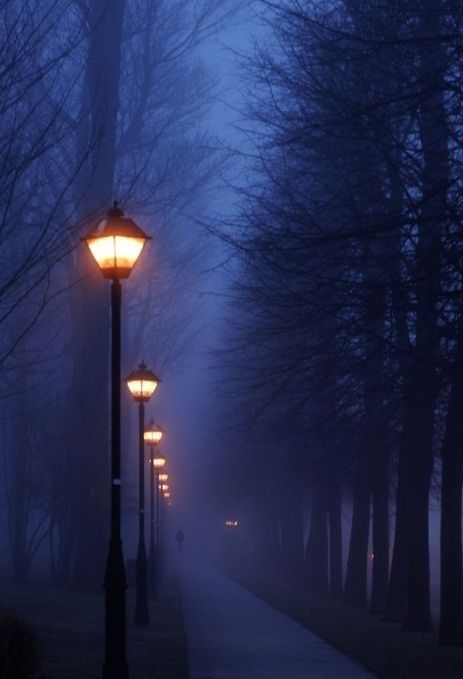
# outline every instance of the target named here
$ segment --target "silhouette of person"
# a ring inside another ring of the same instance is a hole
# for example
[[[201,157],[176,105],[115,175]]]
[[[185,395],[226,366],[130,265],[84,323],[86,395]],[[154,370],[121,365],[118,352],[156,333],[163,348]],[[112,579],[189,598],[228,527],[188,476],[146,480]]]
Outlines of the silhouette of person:
[[[179,551],[181,551],[185,537],[183,532],[179,529],[177,532],[176,537],[177,542]]]

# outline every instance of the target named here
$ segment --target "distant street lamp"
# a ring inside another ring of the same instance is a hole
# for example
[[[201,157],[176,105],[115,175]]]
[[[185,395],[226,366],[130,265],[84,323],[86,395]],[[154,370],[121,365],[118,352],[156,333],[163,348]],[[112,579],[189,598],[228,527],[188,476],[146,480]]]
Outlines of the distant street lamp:
[[[162,509],[161,502],[161,495],[159,487],[159,475],[166,462],[165,456],[157,450],[153,458],[153,466],[155,471],[156,481],[156,539],[157,561],[158,567],[157,574],[158,580],[162,569],[162,558],[163,558],[161,542],[161,513]]]
[[[136,594],[135,623],[145,625],[149,624],[148,593],[148,568],[145,545],[145,524],[144,519],[145,505],[144,501],[145,487],[145,481],[144,470],[145,466],[144,445],[144,411],[145,403],[149,401],[160,381],[158,377],[142,362],[125,380],[127,386],[139,408],[139,513],[139,529],[136,565]]]
[[[148,561],[149,567],[150,589],[150,594],[153,598],[157,592],[157,564],[156,547],[154,535],[154,523],[155,519],[154,506],[154,500],[155,484],[157,485],[159,481],[159,470],[165,465],[165,458],[161,455],[155,452],[156,448],[164,433],[161,427],[160,428],[152,419],[144,431],[144,440],[150,449],[150,541]],[[155,459],[163,463],[155,465],[154,461]],[[156,492],[156,503],[158,495]]]
[[[232,519],[224,521],[224,525],[228,528],[234,528],[238,527],[238,522],[239,521]]]
[[[127,660],[126,619],[126,581],[121,534],[121,455],[120,432],[121,366],[121,300],[122,292],[120,280],[128,278],[137,261],[146,242],[149,238],[134,221],[124,216],[124,212],[115,203],[105,219],[100,220],[93,230],[83,239],[87,244],[103,276],[112,281],[111,286],[111,530],[104,582],[105,594],[105,658],[103,666],[103,679],[128,679],[129,671]]]

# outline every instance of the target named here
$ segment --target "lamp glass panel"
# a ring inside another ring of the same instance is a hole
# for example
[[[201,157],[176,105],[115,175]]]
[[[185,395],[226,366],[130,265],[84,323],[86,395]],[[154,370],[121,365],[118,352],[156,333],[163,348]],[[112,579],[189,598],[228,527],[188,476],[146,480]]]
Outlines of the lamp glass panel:
[[[144,439],[146,443],[151,444],[158,444],[162,437],[162,432],[158,430],[148,430],[144,432]]]
[[[87,242],[91,252],[101,270],[112,269],[131,270],[134,266],[143,248],[145,242],[145,238],[140,238],[124,236],[116,236],[112,235],[93,238],[89,238]]]
[[[155,380],[131,380],[126,383],[129,389],[135,399],[144,399],[148,400],[154,392],[158,384]]]

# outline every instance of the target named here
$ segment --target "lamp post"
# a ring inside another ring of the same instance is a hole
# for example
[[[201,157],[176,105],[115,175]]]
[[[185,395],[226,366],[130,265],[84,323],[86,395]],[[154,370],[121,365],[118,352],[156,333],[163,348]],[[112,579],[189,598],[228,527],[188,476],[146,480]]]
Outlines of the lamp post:
[[[127,661],[126,620],[126,581],[121,533],[121,465],[120,410],[121,386],[121,279],[128,278],[139,257],[148,237],[134,221],[124,216],[124,212],[115,204],[108,213],[83,240],[86,242],[103,276],[112,281],[111,286],[111,512],[110,537],[104,584],[105,592],[105,657],[103,667],[103,679],[129,679],[129,670]]]
[[[144,449],[144,407],[151,397],[160,380],[142,361],[139,366],[134,370],[130,374],[125,380],[129,390],[134,398],[135,402],[139,404],[139,520],[139,529],[136,565],[136,594],[135,623],[149,625],[149,613],[147,597],[148,586],[147,579],[147,562],[145,544],[145,525],[144,520],[145,504],[144,500],[145,486],[144,468],[145,464]]]
[[[156,570],[157,566],[156,547],[154,533],[155,518],[154,507],[154,499],[155,484],[158,484],[159,470],[165,465],[165,459],[163,456],[155,455],[155,450],[164,433],[161,427],[155,424],[154,420],[151,420],[144,432],[144,439],[150,449],[150,541],[148,561],[149,565],[150,594],[153,598],[156,594],[157,586],[157,575]],[[156,466],[154,463],[154,459],[163,463]]]

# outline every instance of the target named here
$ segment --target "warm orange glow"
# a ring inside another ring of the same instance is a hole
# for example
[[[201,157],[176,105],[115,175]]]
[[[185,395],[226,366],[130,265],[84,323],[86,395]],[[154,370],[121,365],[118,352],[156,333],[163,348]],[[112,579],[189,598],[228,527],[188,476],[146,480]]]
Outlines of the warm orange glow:
[[[162,438],[163,433],[162,429],[146,429],[143,435],[145,442],[150,446],[154,446],[159,443]]]
[[[164,498],[169,499],[171,497],[171,493],[169,492],[164,492]]]
[[[234,528],[238,526],[238,521],[236,520],[226,520],[225,522],[225,526],[227,527]]]
[[[154,446],[158,444],[162,437],[164,433],[161,427],[158,425],[151,419],[148,425],[145,429],[144,434],[144,439],[148,446]]]
[[[164,482],[166,482],[168,480],[169,476],[167,473],[163,473],[159,474],[159,481]]]
[[[163,468],[166,463],[166,458],[160,453],[156,453],[156,454],[152,461],[154,467],[157,468]]]
[[[103,275],[110,278],[127,278],[130,274],[144,246],[145,239],[122,236],[105,236],[101,237],[87,238],[87,244]],[[113,274],[117,271],[117,275]]]
[[[157,386],[158,386],[158,382],[153,380],[128,380],[127,385],[129,389],[135,400],[140,401],[148,401],[154,392]]]
[[[125,380],[128,387],[135,401],[140,402],[147,402],[151,397],[160,381],[158,377],[151,370],[147,368],[146,364],[142,361],[137,368],[133,370]]]
[[[149,445],[156,445],[161,440],[163,433],[163,432],[159,430],[155,430],[155,431],[150,430],[144,432],[144,438],[145,442]]]
[[[168,491],[169,489],[169,485],[167,484],[160,484],[160,486],[159,486],[162,491]]]
[[[122,279],[128,277],[135,265],[148,238],[139,226],[131,219],[124,217],[124,212],[115,205],[109,212],[107,217],[101,220],[84,239],[88,246],[104,277],[112,279]]]

